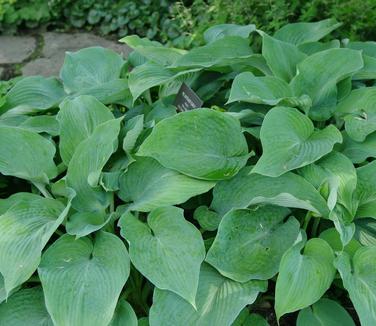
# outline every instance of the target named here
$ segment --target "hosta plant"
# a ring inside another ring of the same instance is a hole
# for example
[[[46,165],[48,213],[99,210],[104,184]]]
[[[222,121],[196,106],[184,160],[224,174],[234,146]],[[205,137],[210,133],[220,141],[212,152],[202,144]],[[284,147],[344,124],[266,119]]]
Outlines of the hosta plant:
[[[273,35],[268,35],[253,26],[221,25],[210,28],[205,32],[206,45],[187,51],[165,47],[158,43],[132,35],[120,40],[133,50],[126,59],[107,49],[95,47],[67,54],[59,78],[29,77],[1,84],[0,113],[0,170],[1,174],[0,235],[0,325],[47,325],[70,326],[140,325],[163,326],[292,325],[376,325],[376,120],[376,43],[329,39],[329,34],[340,25],[331,19],[314,23],[301,23],[284,26]],[[175,105],[182,83],[191,88],[204,103],[202,107],[180,112]]]

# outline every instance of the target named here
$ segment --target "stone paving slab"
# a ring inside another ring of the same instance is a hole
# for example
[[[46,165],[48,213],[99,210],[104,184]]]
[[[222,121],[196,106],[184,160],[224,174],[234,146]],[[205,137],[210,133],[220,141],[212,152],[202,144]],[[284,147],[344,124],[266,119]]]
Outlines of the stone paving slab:
[[[119,43],[105,39],[101,37],[88,33],[77,33],[73,34],[48,32],[43,34],[44,42],[43,52],[43,56],[47,58],[58,55],[67,51],[73,52],[86,47],[100,46],[112,49],[117,52],[121,53],[123,50],[123,46]]]
[[[0,64],[11,64],[20,63],[27,59],[34,51],[36,46],[36,41],[34,37],[26,36],[0,36]]]
[[[59,72],[64,60],[65,52],[69,51],[74,52],[87,47],[100,46],[112,49],[121,54],[125,53],[124,45],[113,41],[111,41],[89,33],[77,33],[73,34],[49,32],[43,34],[44,44],[41,57],[34,60],[26,64],[22,69],[22,74],[26,76],[34,75],[51,76],[58,76]]]

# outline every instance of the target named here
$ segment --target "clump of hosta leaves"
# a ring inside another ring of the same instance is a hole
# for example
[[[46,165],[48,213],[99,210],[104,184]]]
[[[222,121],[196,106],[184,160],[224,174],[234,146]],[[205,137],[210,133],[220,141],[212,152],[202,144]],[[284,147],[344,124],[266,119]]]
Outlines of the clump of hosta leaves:
[[[191,326],[264,325],[273,324],[307,326],[355,325],[359,321],[364,326],[376,326],[376,87],[376,43],[331,40],[329,34],[340,25],[332,20],[287,25],[271,36],[252,26],[222,25],[212,27],[205,33],[206,45],[186,52],[132,35],[120,40],[135,50],[126,58],[98,46],[67,54],[60,78],[26,77],[4,87],[0,100],[0,184],[2,197],[0,205],[0,325],[26,325],[99,326],[112,325]],[[204,101],[202,107],[180,113],[174,104],[182,82],[187,85]],[[252,44],[263,44],[259,50]]]

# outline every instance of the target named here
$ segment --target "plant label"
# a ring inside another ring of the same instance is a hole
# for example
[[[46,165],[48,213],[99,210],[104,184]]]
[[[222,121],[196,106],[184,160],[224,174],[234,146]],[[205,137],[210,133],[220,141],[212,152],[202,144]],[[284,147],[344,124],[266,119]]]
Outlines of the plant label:
[[[174,104],[178,109],[180,111],[186,111],[201,107],[203,103],[203,102],[199,97],[189,86],[184,83],[183,83],[180,88],[174,102]]]

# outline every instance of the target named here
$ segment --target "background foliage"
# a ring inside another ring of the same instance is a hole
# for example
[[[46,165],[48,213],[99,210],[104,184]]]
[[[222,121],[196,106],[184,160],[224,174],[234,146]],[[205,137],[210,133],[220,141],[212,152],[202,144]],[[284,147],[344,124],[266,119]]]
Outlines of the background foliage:
[[[278,29],[287,23],[302,21],[314,21],[332,17],[344,23],[334,36],[345,35],[354,40],[370,40],[375,39],[376,22],[376,2],[372,0],[316,0],[312,1],[296,0],[289,1],[281,0],[260,1],[256,0],[243,1],[239,0],[195,0],[191,1],[155,0],[130,0],[117,1],[103,0],[99,1],[93,0],[38,0],[34,1],[22,0],[0,0],[0,32],[13,33],[22,28],[33,28],[43,25],[53,29],[68,29],[76,28],[96,31],[100,34],[122,36],[129,34],[135,34],[165,42],[169,42],[178,47],[188,47],[203,43],[203,33],[210,25],[223,23],[254,24],[259,28],[269,33]]]

